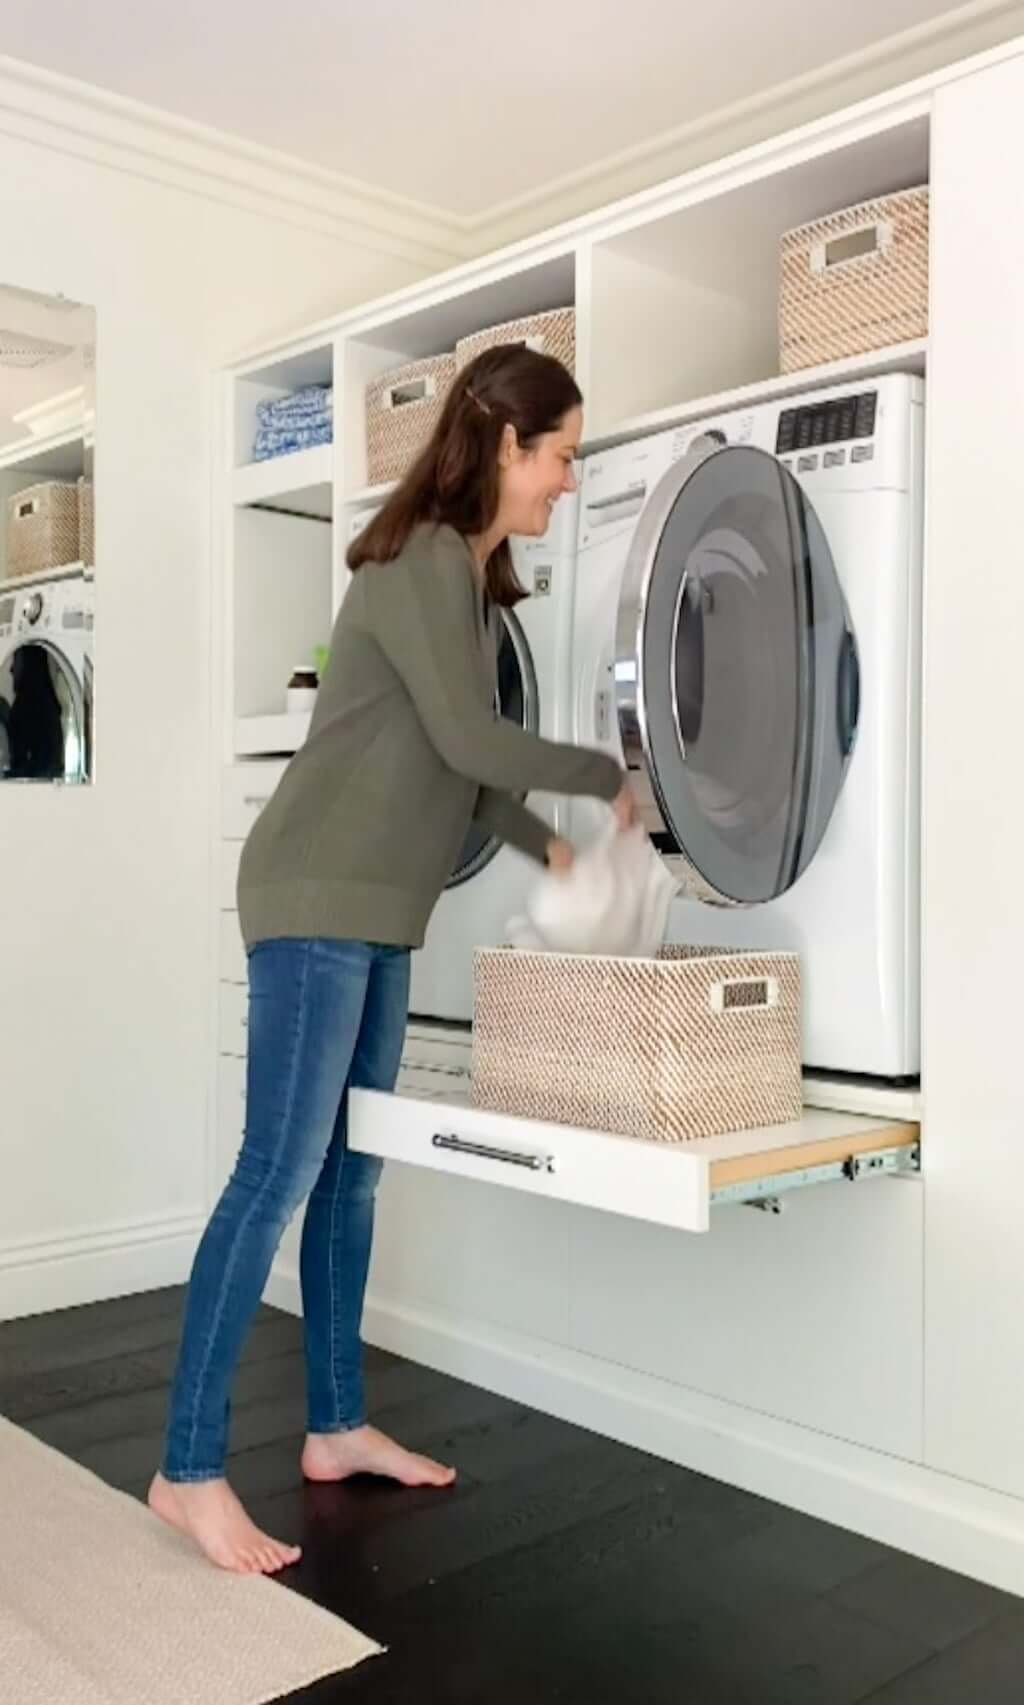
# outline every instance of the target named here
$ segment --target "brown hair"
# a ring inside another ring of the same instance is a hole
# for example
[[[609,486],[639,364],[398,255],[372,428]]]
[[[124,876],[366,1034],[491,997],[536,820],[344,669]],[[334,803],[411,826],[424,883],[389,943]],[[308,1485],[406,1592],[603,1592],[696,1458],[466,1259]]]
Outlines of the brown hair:
[[[505,425],[514,427],[520,446],[527,447],[544,433],[557,430],[567,414],[582,403],[582,394],[562,363],[522,345],[503,345],[484,352],[457,375],[433,435],[384,507],[349,547],[346,564],[354,572],[369,563],[389,561],[398,555],[419,523],[448,524],[465,537],[480,535],[493,523],[499,504],[499,452]],[[485,583],[492,602],[509,608],[527,595],[515,573],[507,539],[493,551],[485,566]]]

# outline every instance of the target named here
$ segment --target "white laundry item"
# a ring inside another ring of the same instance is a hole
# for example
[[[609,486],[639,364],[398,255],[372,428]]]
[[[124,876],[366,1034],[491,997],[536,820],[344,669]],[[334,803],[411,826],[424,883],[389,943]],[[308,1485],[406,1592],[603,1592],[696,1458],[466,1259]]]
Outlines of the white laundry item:
[[[653,957],[663,945],[669,905],[678,885],[653,847],[645,830],[639,825],[623,832],[614,822],[591,846],[578,854],[568,872],[545,871],[526,898],[525,917],[512,919],[508,927],[511,945],[526,949],[626,957]]]

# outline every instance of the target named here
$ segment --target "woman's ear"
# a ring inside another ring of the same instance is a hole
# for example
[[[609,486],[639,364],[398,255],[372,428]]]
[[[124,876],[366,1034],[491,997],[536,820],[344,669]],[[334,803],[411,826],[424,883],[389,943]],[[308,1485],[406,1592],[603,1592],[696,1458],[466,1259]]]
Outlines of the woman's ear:
[[[498,461],[499,467],[506,468],[512,465],[519,452],[519,442],[515,427],[510,423],[506,423],[503,429],[499,448]]]

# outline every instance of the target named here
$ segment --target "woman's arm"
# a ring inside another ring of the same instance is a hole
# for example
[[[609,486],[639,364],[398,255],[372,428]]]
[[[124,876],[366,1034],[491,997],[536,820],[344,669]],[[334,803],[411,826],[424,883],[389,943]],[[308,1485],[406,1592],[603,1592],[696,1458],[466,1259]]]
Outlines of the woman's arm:
[[[618,765],[605,754],[540,738],[495,715],[484,702],[474,675],[477,640],[474,592],[468,546],[448,529],[421,537],[390,564],[366,566],[361,572],[368,576],[367,605],[377,641],[409,693],[429,739],[448,767],[481,786],[517,795],[535,790],[615,800],[625,779]]]
[[[555,837],[553,829],[511,794],[496,789],[482,788],[478,796],[473,821],[482,829],[541,864],[546,861],[550,844]]]

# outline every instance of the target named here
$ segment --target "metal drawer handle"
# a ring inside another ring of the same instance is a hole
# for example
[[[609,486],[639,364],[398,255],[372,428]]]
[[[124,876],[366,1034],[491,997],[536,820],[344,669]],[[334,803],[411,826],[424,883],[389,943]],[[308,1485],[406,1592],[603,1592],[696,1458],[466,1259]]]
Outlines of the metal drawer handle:
[[[464,1139],[449,1133],[435,1133],[432,1138],[432,1146],[439,1149],[496,1161],[538,1172],[543,1171],[551,1173],[555,1171],[555,1156],[503,1148]]]

